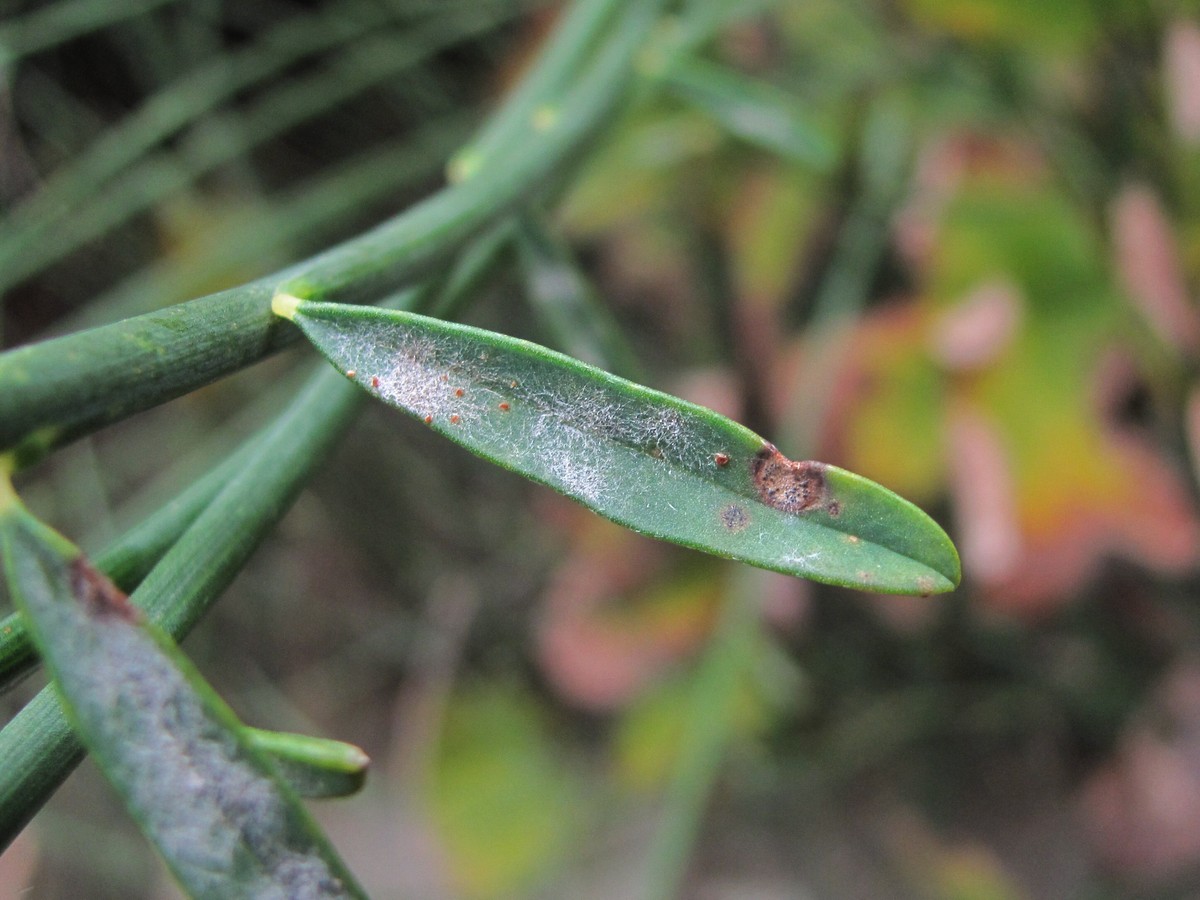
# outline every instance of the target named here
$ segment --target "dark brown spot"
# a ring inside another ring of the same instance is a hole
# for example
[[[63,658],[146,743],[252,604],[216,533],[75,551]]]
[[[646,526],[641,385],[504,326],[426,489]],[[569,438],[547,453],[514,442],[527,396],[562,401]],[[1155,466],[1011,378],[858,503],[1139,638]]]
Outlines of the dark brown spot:
[[[455,397],[463,397],[465,392],[463,388],[459,388],[455,390]]]
[[[750,522],[749,517],[744,508],[736,504],[731,504],[721,509],[719,516],[723,526],[729,530],[735,532],[739,532],[745,530],[748,526]]]
[[[657,446],[654,446],[649,449],[649,455],[656,459],[663,459],[663,452],[661,448]]]
[[[431,415],[426,415],[424,418],[425,423],[428,424],[432,424],[433,420],[433,416]]]
[[[729,454],[719,452],[714,454],[714,462],[719,466],[723,467],[728,465],[730,461]]]
[[[830,516],[836,517],[840,515],[840,503],[835,500],[830,500],[826,506],[826,510]]]
[[[78,557],[70,565],[71,570],[72,590],[75,596],[91,615],[98,617],[115,617],[135,622],[138,617],[137,611],[129,602],[127,596],[106,577],[95,569],[82,557]]]
[[[807,461],[798,462],[787,459],[773,445],[767,444],[755,456],[751,463],[751,473],[762,502],[787,513],[798,514],[822,507],[827,499],[827,488],[824,475],[825,465],[819,462]]]

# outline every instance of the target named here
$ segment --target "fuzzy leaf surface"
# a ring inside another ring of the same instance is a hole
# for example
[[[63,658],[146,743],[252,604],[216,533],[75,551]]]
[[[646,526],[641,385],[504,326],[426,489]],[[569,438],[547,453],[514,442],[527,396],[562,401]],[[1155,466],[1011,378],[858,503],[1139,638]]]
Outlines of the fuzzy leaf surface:
[[[707,409],[617,377],[536,344],[411,313],[306,301],[279,295],[275,312],[292,320],[334,365],[376,396],[427,423],[431,428],[487,459],[574,498],[606,518],[647,535],[788,574],[877,592],[927,594],[950,591],[960,579],[959,555],[942,529],[920,509],[866,478],[819,462],[792,462],[754,432]]]
[[[170,869],[188,894],[195,897],[262,896],[328,898],[363,897],[350,875],[294,795],[246,739],[241,724],[169,640],[66,540],[12,503],[0,515],[0,539],[9,586],[58,689],[69,719],[145,834],[155,843]]]

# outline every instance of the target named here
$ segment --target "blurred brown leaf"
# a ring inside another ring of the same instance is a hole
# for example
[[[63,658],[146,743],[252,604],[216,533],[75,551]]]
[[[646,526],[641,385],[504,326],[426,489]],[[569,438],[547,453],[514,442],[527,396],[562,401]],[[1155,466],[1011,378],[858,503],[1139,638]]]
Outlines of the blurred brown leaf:
[[[1111,215],[1115,257],[1122,284],[1137,308],[1164,343],[1187,355],[1194,355],[1200,345],[1200,316],[1189,296],[1172,228],[1156,194],[1147,186],[1134,184],[1124,187],[1112,205]]]
[[[665,547],[598,520],[588,525],[592,539],[575,543],[576,549],[560,567],[545,594],[537,635],[537,660],[549,680],[566,699],[581,707],[594,710],[612,710],[625,704],[655,678],[702,645],[713,627],[720,590],[719,582],[711,578],[681,577],[669,567],[671,555]]]
[[[1080,796],[1080,806],[1092,843],[1104,864],[1125,875],[1157,882],[1172,878],[1200,865],[1200,667],[1190,662],[1170,672],[1143,717],[1128,730],[1116,755],[1088,778]]]
[[[1196,89],[1200,81],[1200,25],[1193,21],[1181,19],[1170,24],[1167,28],[1164,51],[1164,81],[1171,123],[1177,136],[1184,142],[1190,144],[1200,143],[1200,92]]]

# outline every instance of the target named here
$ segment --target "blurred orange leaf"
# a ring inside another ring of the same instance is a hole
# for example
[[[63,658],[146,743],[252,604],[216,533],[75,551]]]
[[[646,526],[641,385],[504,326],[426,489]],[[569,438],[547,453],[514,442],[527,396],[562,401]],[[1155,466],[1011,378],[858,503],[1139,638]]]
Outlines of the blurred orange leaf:
[[[1115,554],[1160,570],[1179,572],[1192,568],[1200,550],[1200,526],[1179,471],[1147,438],[1118,422],[1098,402],[1107,350],[1130,345],[1127,313],[1114,286],[1107,281],[1101,242],[1067,203],[1047,189],[1035,168],[1025,174],[1010,167],[967,177],[942,213],[924,274],[924,293],[918,301],[877,312],[863,320],[841,381],[831,429],[831,458],[925,502],[950,489],[964,535],[964,568],[993,606],[1033,616],[1058,607],[1096,574],[1103,559]],[[951,482],[945,484],[943,459],[950,459]]]

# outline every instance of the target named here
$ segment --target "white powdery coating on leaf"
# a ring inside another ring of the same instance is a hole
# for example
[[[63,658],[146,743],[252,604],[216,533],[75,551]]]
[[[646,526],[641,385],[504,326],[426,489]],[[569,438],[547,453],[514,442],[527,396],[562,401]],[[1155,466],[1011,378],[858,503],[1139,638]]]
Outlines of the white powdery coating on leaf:
[[[727,448],[724,433],[703,418],[635,385],[610,385],[599,374],[584,373],[516,347],[499,346],[464,333],[443,334],[420,323],[382,322],[366,328],[359,322],[321,321],[321,346],[341,368],[354,368],[359,382],[385,400],[434,425],[452,438],[594,507],[615,503],[647,509],[659,504],[682,468],[707,479],[711,476],[714,454]],[[627,474],[631,461],[629,450],[658,468],[650,485],[631,485]]]
[[[109,772],[169,858],[185,869],[188,886],[207,883],[213,891],[229,891],[234,884],[240,894],[271,898],[328,898],[348,896],[344,885],[302,833],[277,785],[246,758],[233,735],[213,718],[183,675],[150,637],[127,620],[92,620],[87,682],[73,687],[80,715],[106,750]],[[246,856],[255,861],[247,872]]]
[[[586,455],[586,441],[578,441],[583,447],[577,450],[572,447],[573,440],[568,438],[565,445],[556,447],[545,455],[547,471],[553,485],[563,492],[592,504],[600,504],[607,498],[610,481],[609,476]]]
[[[449,384],[449,368],[460,363],[446,360],[438,351],[438,345],[432,341],[418,340],[405,344],[396,356],[391,367],[379,375],[378,393],[385,399],[419,415],[443,416],[454,389]],[[456,414],[463,414],[456,406]]]

